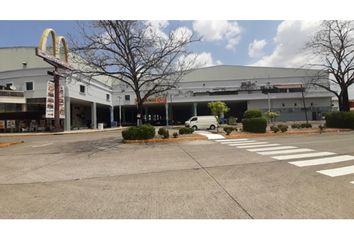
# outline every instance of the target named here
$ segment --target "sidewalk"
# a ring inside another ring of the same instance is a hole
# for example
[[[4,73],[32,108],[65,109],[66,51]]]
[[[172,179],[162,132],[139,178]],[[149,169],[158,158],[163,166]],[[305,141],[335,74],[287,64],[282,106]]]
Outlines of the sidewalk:
[[[102,130],[96,129],[90,129],[76,130],[60,132],[38,132],[20,133],[0,133],[0,137],[9,137],[28,136],[36,136],[55,135],[62,135],[73,134],[92,133],[99,132],[116,131],[124,129],[124,127],[120,128],[121,127],[117,127],[113,128],[106,128]]]

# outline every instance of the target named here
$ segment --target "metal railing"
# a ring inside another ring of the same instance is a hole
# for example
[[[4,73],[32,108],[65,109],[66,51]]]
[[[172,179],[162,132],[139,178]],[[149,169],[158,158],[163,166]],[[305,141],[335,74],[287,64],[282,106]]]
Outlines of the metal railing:
[[[11,97],[24,97],[24,92],[18,91],[4,90],[0,90],[0,96]]]

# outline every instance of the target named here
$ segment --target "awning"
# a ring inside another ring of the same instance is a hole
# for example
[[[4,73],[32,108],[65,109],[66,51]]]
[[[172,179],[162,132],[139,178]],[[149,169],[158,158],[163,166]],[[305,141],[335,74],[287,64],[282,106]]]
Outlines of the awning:
[[[276,88],[281,89],[292,89],[303,88],[303,84],[279,84],[277,85],[272,85]]]

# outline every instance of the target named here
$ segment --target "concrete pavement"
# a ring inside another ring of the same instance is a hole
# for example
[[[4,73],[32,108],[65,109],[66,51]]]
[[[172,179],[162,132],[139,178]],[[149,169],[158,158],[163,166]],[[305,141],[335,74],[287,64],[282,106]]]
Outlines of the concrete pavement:
[[[227,144],[221,144],[215,141],[198,141],[162,144],[120,144],[120,135],[115,132],[105,132],[80,135],[64,136],[26,137],[25,143],[0,150],[0,218],[244,218],[354,218],[354,185],[349,183],[354,180],[354,175],[348,175],[332,178],[317,172],[319,166],[300,167],[263,155]],[[342,154],[354,154],[350,143],[354,141],[354,133],[347,133],[304,136],[288,136],[272,138],[257,138],[256,142],[311,148],[317,151],[332,151]],[[330,163],[330,167],[344,166],[349,163]]]

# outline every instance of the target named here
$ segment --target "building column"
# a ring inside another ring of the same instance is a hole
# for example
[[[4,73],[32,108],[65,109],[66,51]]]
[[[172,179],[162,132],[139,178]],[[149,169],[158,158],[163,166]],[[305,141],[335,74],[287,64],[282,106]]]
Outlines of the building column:
[[[167,101],[166,100],[165,107],[165,114],[166,126],[170,125],[168,124],[169,118],[169,106]]]
[[[21,106],[21,111],[23,112],[27,112],[27,103],[23,104]]]
[[[173,125],[173,114],[172,105],[170,102],[169,107],[169,119]]]
[[[198,103],[193,103],[193,116],[197,116],[198,112],[197,111],[197,107]]]
[[[97,103],[93,102],[91,104],[91,127],[92,129],[96,129],[97,127],[97,115],[96,104]]]
[[[70,131],[71,129],[71,108],[70,97],[66,96],[65,97],[65,107],[64,105],[65,112],[64,127],[64,131]]]
[[[110,121],[112,125],[112,122],[116,121],[114,119],[114,106],[110,106]]]

